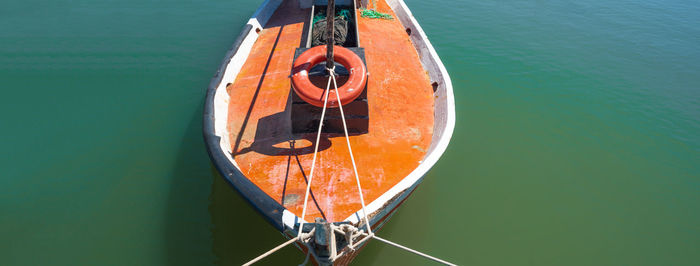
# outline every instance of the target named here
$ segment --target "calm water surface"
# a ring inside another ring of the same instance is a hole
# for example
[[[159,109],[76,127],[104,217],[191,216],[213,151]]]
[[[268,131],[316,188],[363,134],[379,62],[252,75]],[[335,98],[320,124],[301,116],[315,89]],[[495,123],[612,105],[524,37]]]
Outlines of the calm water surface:
[[[467,265],[700,265],[700,6],[696,1],[672,0],[605,1],[593,0],[561,1],[406,1],[427,33],[452,77],[457,105],[457,127],[450,147],[417,191],[380,234],[385,237],[448,260]],[[281,236],[263,221],[211,169],[200,132],[204,91],[230,45],[262,0],[125,1],[12,1],[0,8],[0,159],[0,265],[171,265],[240,264],[282,241]],[[371,243],[356,260],[357,265],[422,265],[428,262],[377,243]],[[265,262],[292,265],[304,260],[298,251],[289,247]]]

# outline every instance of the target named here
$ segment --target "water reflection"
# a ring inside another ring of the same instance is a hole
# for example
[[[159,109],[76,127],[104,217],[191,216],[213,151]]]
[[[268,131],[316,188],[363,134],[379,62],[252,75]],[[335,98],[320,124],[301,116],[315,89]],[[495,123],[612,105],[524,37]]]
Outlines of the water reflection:
[[[272,226],[265,221],[218,173],[215,168],[211,165],[211,180],[212,180],[209,209],[212,225],[211,229],[212,237],[212,251],[216,257],[215,262],[221,265],[240,265],[281,243],[285,238]],[[302,253],[294,247],[287,247],[255,265],[291,265],[301,263],[304,259]]]
[[[209,262],[213,256],[206,245],[210,240],[210,236],[206,229],[210,224],[207,216],[206,207],[208,203],[208,190],[211,180],[208,172],[209,160],[201,138],[202,112],[201,105],[189,115],[189,122],[179,143],[175,142],[179,147],[171,172],[167,177],[170,182],[166,205],[163,230],[164,236],[163,243],[165,251],[163,255],[163,259],[167,265],[180,264],[204,264]]]
[[[201,119],[202,109],[200,105],[193,113],[181,142],[170,178],[171,182],[164,220],[164,241],[165,251],[163,255],[166,265],[205,265],[214,263],[221,265],[240,265],[282,242],[284,238],[277,230],[266,222],[218,173],[210,162],[201,134]],[[304,258],[299,250],[290,246],[267,259],[258,265],[300,263]]]

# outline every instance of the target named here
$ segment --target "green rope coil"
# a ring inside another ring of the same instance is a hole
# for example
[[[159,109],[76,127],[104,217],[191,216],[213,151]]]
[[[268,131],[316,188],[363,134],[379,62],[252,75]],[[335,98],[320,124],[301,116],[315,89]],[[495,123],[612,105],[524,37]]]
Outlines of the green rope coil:
[[[319,21],[322,20],[324,20],[326,17],[326,15],[322,13],[318,13],[320,14],[315,15],[313,19],[313,24],[314,24]]]
[[[342,9],[336,13],[336,17],[337,16],[341,17],[347,20],[350,16],[350,11],[347,9]]]
[[[366,18],[381,19],[389,19],[389,20],[393,19],[393,16],[389,14],[379,12],[374,9],[361,9],[361,16]],[[341,19],[349,20],[350,16],[350,10],[342,8],[336,12],[336,18],[340,17]],[[313,17],[313,24],[321,20],[327,19],[325,12],[321,12]]]
[[[377,9],[377,0],[373,1],[372,0],[373,8],[371,9],[362,9],[361,12],[361,17],[371,18],[378,19],[389,19],[389,20],[393,19],[393,17],[387,13],[383,13],[376,11]]]
[[[349,20],[350,16],[350,12],[349,9],[341,9],[336,12],[336,18],[341,18],[347,20]],[[313,24],[321,20],[323,20],[327,17],[326,16],[325,12],[320,12],[322,13],[319,13],[313,17]]]
[[[393,17],[389,14],[379,12],[375,10],[368,9],[364,9],[362,10],[361,11],[361,15],[362,17],[378,19],[393,19]]]

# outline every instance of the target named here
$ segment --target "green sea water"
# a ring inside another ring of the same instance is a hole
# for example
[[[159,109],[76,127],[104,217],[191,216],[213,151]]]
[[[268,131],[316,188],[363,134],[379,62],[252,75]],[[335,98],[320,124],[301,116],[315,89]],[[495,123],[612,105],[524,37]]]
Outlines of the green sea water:
[[[380,233],[383,237],[461,265],[700,265],[700,17],[700,2],[681,0],[602,1],[598,0],[528,1],[430,1],[406,0],[449,71],[455,90],[457,122],[451,145],[424,182]],[[0,259],[0,265],[239,265],[284,240],[213,172],[201,138],[201,115],[205,90],[232,42],[262,0],[133,1],[88,0],[26,1],[9,0],[0,4]],[[430,262],[372,241],[356,260],[355,265],[424,265]],[[300,252],[289,247],[262,263],[292,265],[304,260]]]

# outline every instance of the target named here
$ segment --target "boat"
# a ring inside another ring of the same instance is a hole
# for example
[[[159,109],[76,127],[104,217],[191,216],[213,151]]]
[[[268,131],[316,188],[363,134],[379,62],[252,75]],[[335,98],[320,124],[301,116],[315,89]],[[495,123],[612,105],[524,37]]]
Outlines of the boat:
[[[205,144],[212,162],[220,174],[250,205],[288,240],[263,256],[287,245],[296,245],[315,265],[348,265],[371,238],[390,243],[376,234],[416,188],[447,148],[454,129],[455,117],[453,92],[449,75],[426,35],[404,2],[400,0],[266,0],[253,14],[232,46],[206,92],[203,123]],[[339,33],[337,25],[344,26]]]

